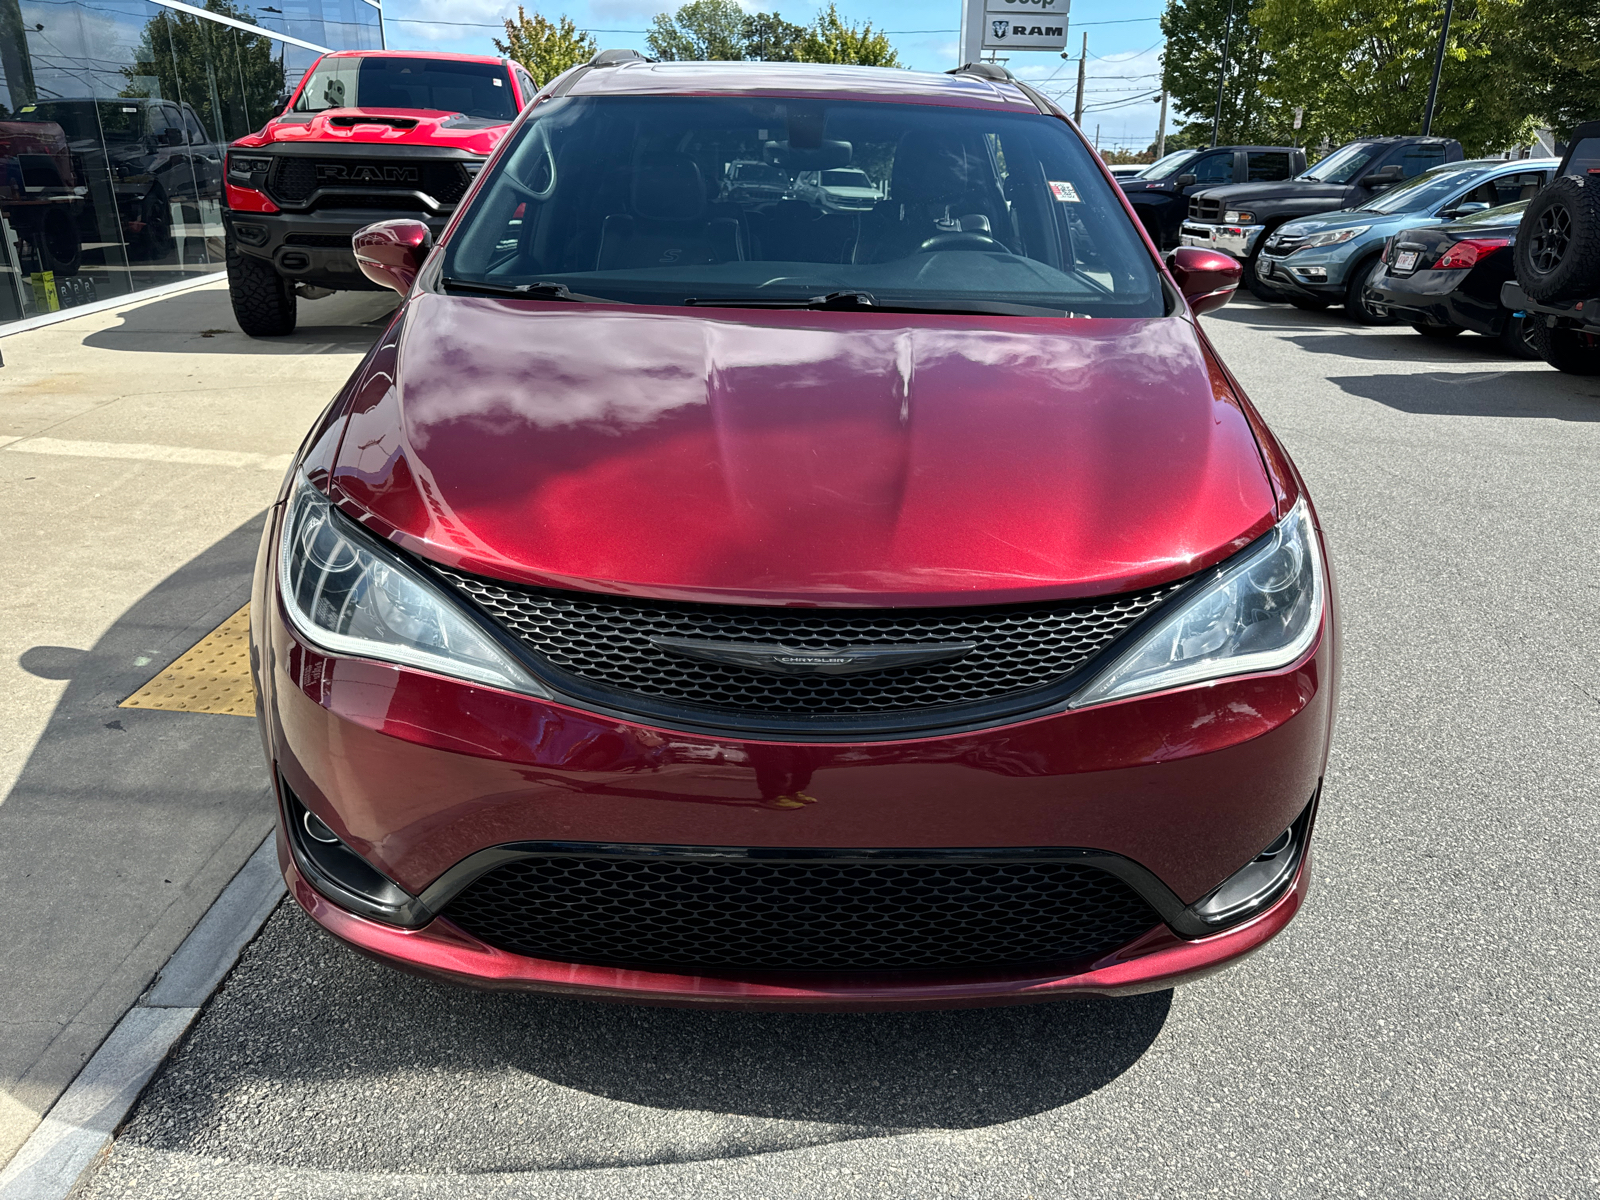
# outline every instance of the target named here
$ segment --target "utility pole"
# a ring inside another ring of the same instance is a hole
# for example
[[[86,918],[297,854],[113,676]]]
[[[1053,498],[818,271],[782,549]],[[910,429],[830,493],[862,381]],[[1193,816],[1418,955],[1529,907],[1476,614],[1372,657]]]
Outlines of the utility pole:
[[[1421,133],[1424,137],[1430,135],[1436,108],[1436,102],[1453,8],[1453,0],[1446,0],[1444,15]]]
[[[1081,128],[1081,124],[1084,107],[1086,72],[1087,33],[1083,33],[1082,50],[1078,72],[1076,98],[1074,112],[1074,124]]]
[[[1234,18],[1235,0],[1230,0],[1219,74],[1217,101],[1211,144],[1212,148],[1218,144],[1218,140],[1224,93],[1226,75],[1228,70],[1231,45],[1231,29]]]
[[[1164,155],[1165,132],[1168,110],[1168,93],[1164,88],[1160,97],[1161,111],[1155,150],[1155,158],[1158,162]]]

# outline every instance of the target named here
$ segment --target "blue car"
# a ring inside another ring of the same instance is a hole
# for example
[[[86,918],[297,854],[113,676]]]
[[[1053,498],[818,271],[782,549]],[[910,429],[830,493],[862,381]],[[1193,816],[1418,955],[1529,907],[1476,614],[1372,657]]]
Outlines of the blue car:
[[[1297,307],[1314,311],[1343,303],[1348,316],[1367,324],[1391,323],[1393,318],[1367,298],[1369,280],[1380,271],[1387,238],[1426,219],[1448,220],[1533,196],[1549,181],[1559,164],[1557,159],[1529,159],[1512,161],[1480,160],[1453,163],[1431,169],[1373,198],[1365,206],[1292,221],[1277,228],[1266,241],[1256,267],[1261,280]]]

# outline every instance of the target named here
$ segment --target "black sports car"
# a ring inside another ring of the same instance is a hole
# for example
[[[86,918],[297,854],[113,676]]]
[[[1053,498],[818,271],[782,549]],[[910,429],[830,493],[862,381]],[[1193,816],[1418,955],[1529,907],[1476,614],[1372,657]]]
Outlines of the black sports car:
[[[1522,214],[1530,201],[1525,199],[1455,220],[1422,225],[1398,232],[1385,246],[1382,269],[1368,282],[1368,297],[1372,307],[1383,309],[1427,337],[1448,339],[1468,330],[1499,339],[1505,350],[1518,357],[1532,359],[1541,357],[1530,343],[1532,323],[1527,316],[1504,307],[1500,300],[1501,284],[1514,277],[1513,246]]]

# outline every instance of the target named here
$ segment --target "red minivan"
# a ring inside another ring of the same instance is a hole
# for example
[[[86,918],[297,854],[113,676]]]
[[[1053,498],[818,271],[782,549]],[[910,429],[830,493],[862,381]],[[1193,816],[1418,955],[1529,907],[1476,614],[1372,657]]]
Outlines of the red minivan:
[[[656,1003],[855,1009],[972,1005],[1163,989],[1236,960],[1281,931],[1302,903],[1338,685],[1338,624],[1326,550],[1302,480],[1196,322],[1238,283],[1232,259],[1186,248],[1164,265],[1090,146],[1052,103],[994,66],[943,74],[798,64],[655,63],[615,50],[554,80],[518,119],[436,246],[419,222],[386,220],[355,237],[361,268],[405,297],[391,325],[310,434],[266,523],[252,606],[252,661],[281,820],[279,855],[296,902],[338,939],[397,967],[467,984]],[[849,212],[795,194],[798,175],[850,169],[883,197]],[[724,186],[747,162],[782,185],[746,192]]]

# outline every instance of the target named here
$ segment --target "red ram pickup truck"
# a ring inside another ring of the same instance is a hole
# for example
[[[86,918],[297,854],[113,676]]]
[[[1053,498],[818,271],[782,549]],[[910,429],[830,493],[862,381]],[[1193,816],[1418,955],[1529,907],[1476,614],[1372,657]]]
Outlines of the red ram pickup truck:
[[[306,74],[284,112],[228,148],[226,172],[227,273],[233,309],[243,332],[255,337],[284,335],[294,331],[297,298],[314,299],[341,290],[375,289],[355,265],[351,235],[369,223],[400,216],[423,220],[438,237],[490,153],[538,90],[529,72],[510,60],[440,53],[336,52],[321,57]]]

